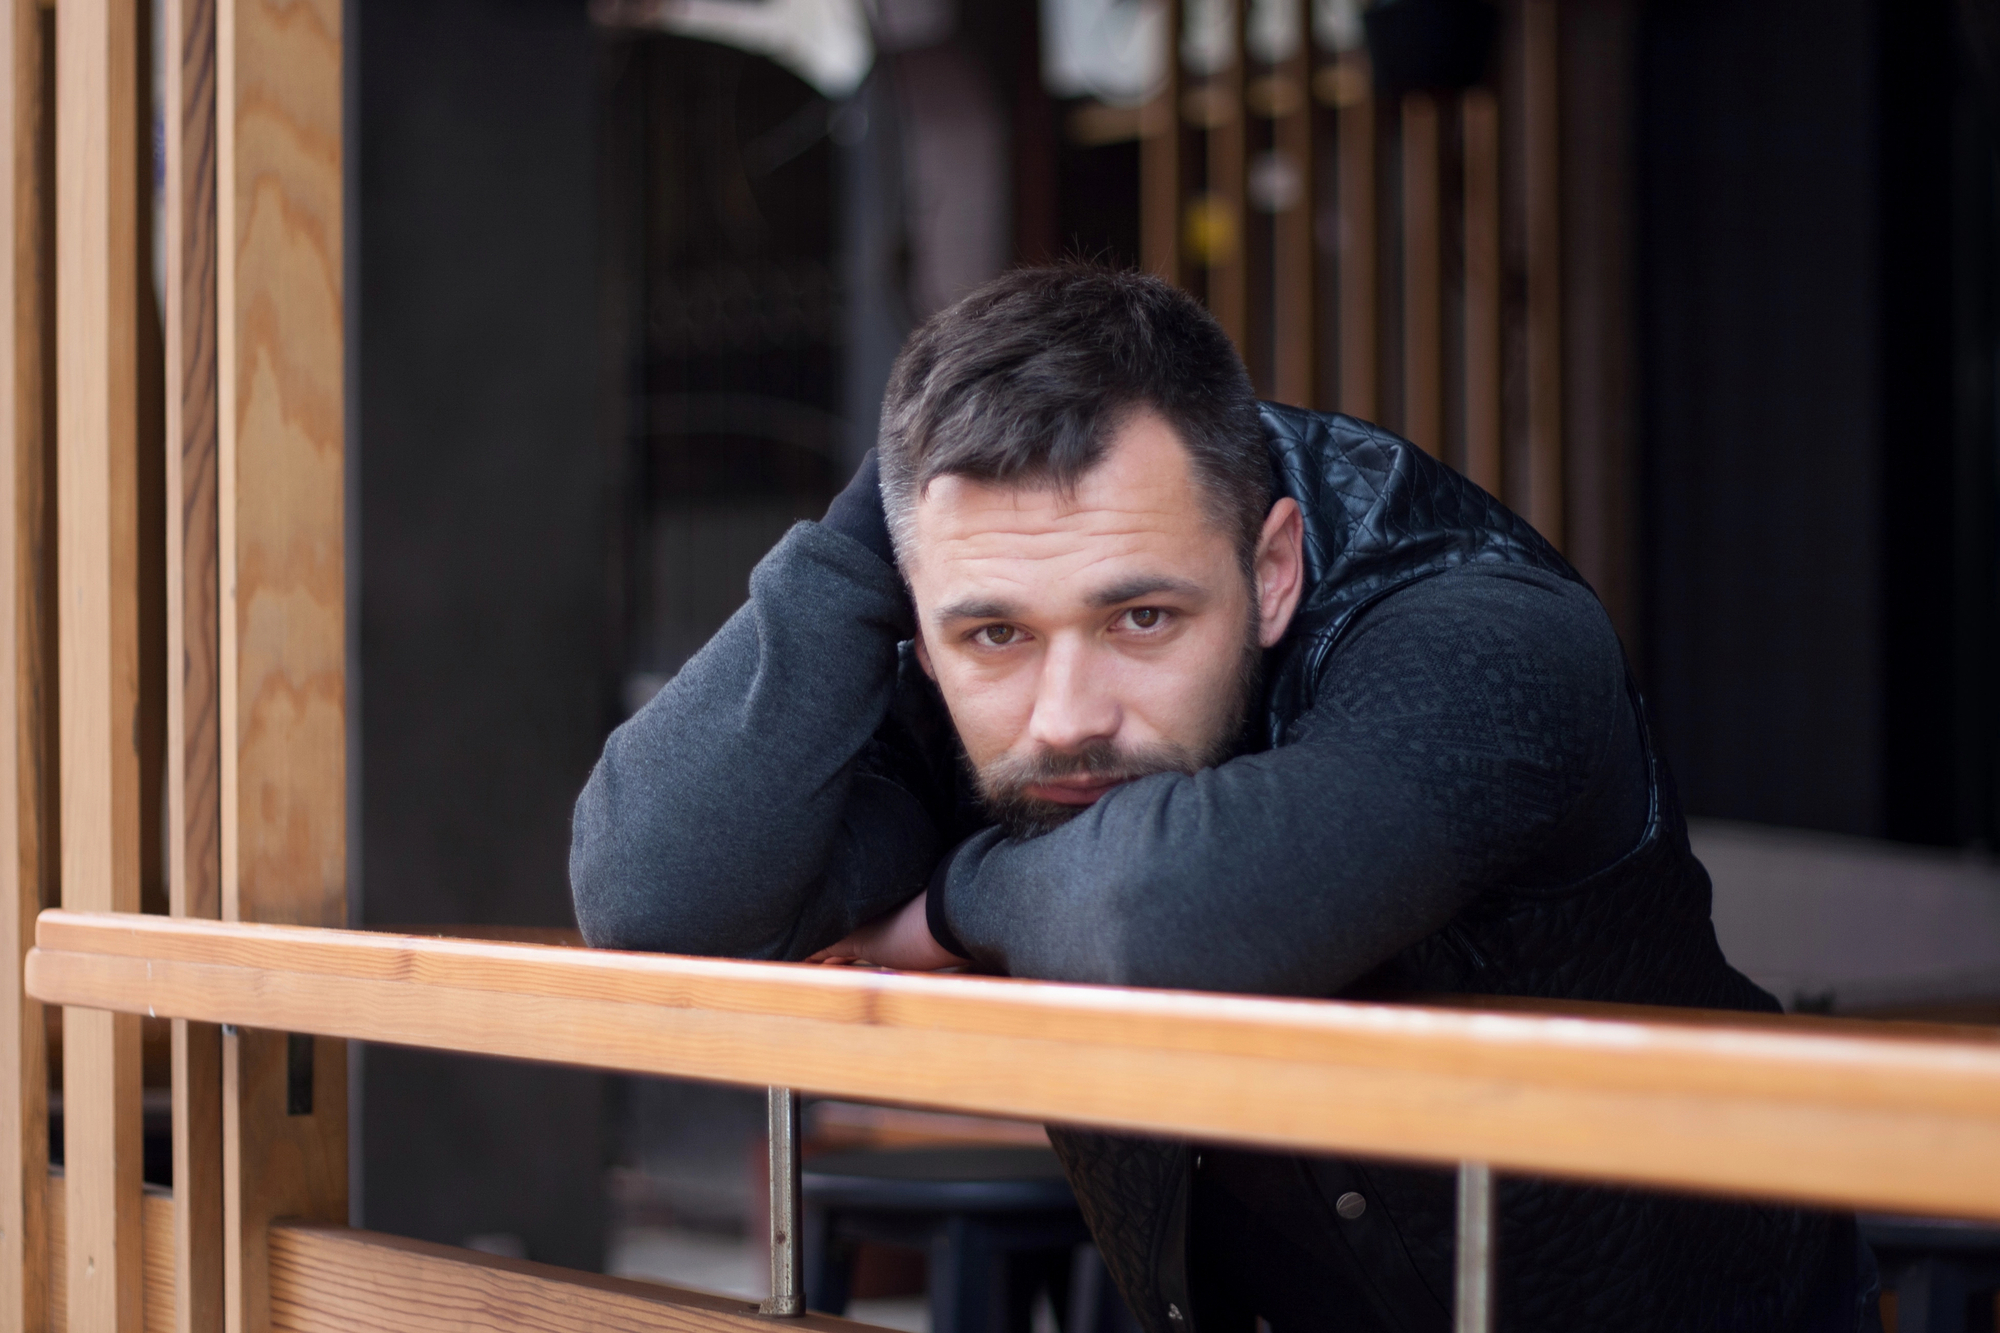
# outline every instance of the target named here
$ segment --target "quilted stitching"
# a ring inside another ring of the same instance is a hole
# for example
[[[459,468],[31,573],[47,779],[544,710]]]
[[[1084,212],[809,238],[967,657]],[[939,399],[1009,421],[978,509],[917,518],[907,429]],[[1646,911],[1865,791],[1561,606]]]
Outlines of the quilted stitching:
[[[1501,1195],[1501,1314],[1503,1327],[1542,1330],[1775,1330],[1795,1326],[1823,1264],[1833,1223],[1823,1214],[1531,1180],[1509,1180]],[[1777,1004],[1724,961],[1710,926],[1710,883],[1691,852],[1670,777],[1651,754],[1653,790],[1648,827],[1638,847],[1607,870],[1557,892],[1493,891],[1478,899],[1443,931],[1411,947],[1350,992],[1384,998],[1419,992],[1462,992],[1771,1011]],[[1310,592],[1272,660],[1266,726],[1272,746],[1292,739],[1332,648],[1362,610],[1401,587],[1470,562],[1512,563],[1582,580],[1528,524],[1476,486],[1393,434],[1361,420],[1266,404],[1262,416],[1276,481],[1302,508]],[[1171,1333],[1157,1317],[1166,1287],[1185,1291],[1185,1275],[1172,1269],[1185,1241],[1161,1232],[1180,1218],[1172,1203],[1185,1159],[1180,1145],[1060,1130],[1052,1134],[1108,1266],[1150,1333]],[[1432,1290],[1450,1290],[1454,1191],[1448,1172],[1371,1164],[1361,1169],[1394,1219],[1414,1264]]]

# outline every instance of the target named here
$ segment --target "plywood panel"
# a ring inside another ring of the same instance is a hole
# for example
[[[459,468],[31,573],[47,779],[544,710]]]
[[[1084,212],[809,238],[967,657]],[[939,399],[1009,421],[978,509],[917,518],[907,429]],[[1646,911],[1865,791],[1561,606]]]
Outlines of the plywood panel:
[[[163,106],[168,109],[165,128],[167,644],[167,779],[170,909],[174,915],[213,919],[220,915],[219,557],[217,531],[215,79],[215,10],[213,0],[164,0],[159,13],[167,59]],[[216,1026],[175,1021],[172,1034],[175,1326],[182,1333],[215,1333],[222,1328],[221,1036]]]
[[[1245,1144],[1449,1162],[1471,1158],[1512,1170],[1823,1203],[1982,1217],[2000,1216],[2000,1034],[1979,1030],[1575,1005],[1547,1014],[1517,1003],[1487,1011],[1149,991],[383,936],[369,933],[46,913],[27,969],[30,992],[47,1001],[128,1008],[453,1051],[760,1085],[780,1082],[816,1093]]]
[[[50,363],[46,341],[51,298],[49,157],[44,148],[47,84],[41,12],[33,0],[10,0],[0,11],[0,142],[7,154],[0,175],[0,292],[0,513],[9,534],[0,547],[0,1109],[0,1327],[10,1333],[47,1327],[48,1271],[44,1180],[47,1174],[47,1041],[44,1008],[22,992],[22,962],[33,936],[33,921],[55,885],[54,638],[50,505],[53,422],[47,416]]]
[[[343,404],[341,10],[338,0],[219,0],[217,12],[218,499],[221,911],[230,920],[339,924],[346,917],[345,608],[343,541]],[[314,1094],[310,1114],[287,1114],[286,1040],[282,1032],[247,1031],[222,1038],[225,1319],[231,1333],[262,1333],[269,1323],[265,1233],[273,1216],[346,1220],[346,1054],[337,1041],[313,1043]]]
[[[140,905],[138,438],[136,9],[120,0],[66,0],[56,15],[57,338],[60,789],[63,901],[73,908],[136,912]],[[93,1330],[137,1330],[142,1314],[140,1040],[137,1015],[86,1011],[68,1015],[64,1026],[65,1142],[68,1188],[67,1300],[72,1323]]]
[[[473,1326],[496,1333],[565,1333],[584,1328],[610,1333],[768,1333],[772,1321],[758,1314],[754,1303],[651,1283],[610,1278],[341,1227],[286,1225],[272,1233],[273,1328],[288,1333],[459,1333]],[[786,1319],[782,1326],[822,1333],[867,1333],[868,1327],[821,1314]]]

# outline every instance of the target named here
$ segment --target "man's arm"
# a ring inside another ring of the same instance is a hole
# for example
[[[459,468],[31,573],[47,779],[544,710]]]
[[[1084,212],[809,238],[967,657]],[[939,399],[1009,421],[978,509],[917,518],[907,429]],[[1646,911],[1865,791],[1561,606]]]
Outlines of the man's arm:
[[[912,633],[906,593],[889,559],[870,465],[820,524],[798,524],[752,574],[749,602],[642,710],[613,733],[576,807],[569,864],[578,924],[594,946],[761,958],[803,958],[919,892],[941,851],[940,836],[920,802],[906,788],[858,763],[890,708],[897,677],[897,642]]]
[[[1589,590],[1539,573],[1475,567],[1425,580],[1385,599],[1341,643],[1294,743],[1191,775],[1156,775],[1110,792],[1083,815],[1043,837],[1018,842],[989,829],[964,843],[931,886],[929,908],[939,942],[997,971],[1053,979],[1298,995],[1330,995],[1446,923],[1478,890],[1498,883],[1564,883],[1606,864],[1638,840],[1647,807],[1643,757],[1617,639]]]

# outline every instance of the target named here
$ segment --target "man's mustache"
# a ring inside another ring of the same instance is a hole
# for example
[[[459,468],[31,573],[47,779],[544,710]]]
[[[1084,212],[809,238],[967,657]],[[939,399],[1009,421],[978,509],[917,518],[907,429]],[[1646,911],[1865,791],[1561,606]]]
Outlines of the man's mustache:
[[[1094,740],[1072,750],[1041,749],[1029,754],[998,759],[981,771],[981,784],[989,791],[1019,791],[1027,786],[1082,777],[1095,782],[1112,783],[1129,781],[1160,772],[1194,772],[1201,766],[1198,757],[1182,746],[1166,743],[1123,749],[1106,740]]]

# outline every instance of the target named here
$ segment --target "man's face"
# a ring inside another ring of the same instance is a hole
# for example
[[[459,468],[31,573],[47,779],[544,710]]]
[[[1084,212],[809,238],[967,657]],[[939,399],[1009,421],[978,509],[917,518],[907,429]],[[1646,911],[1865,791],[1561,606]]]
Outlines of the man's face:
[[[916,505],[905,564],[919,615],[919,657],[940,688],[990,810],[1017,835],[1043,831],[1079,813],[1115,785],[1158,771],[1194,771],[1226,757],[1244,717],[1259,651],[1281,637],[1296,605],[1302,572],[1298,510],[1290,499],[1279,500],[1266,523],[1250,577],[1246,577],[1234,540],[1207,513],[1183,444],[1162,417],[1142,410],[1117,430],[1103,459],[1069,496],[1048,488],[1016,488],[949,476],[932,481]]]

